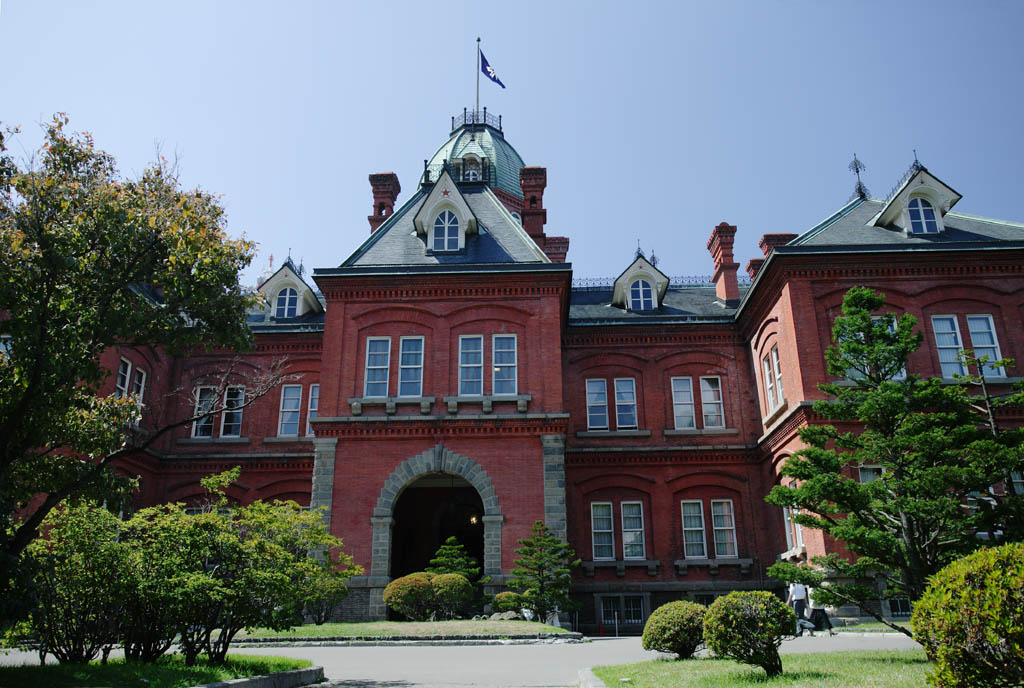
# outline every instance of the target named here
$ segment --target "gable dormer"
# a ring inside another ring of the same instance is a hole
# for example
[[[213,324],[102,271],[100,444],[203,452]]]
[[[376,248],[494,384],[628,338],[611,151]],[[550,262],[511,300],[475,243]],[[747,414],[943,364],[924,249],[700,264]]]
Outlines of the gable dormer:
[[[881,211],[869,224],[878,227],[899,227],[907,236],[923,236],[939,234],[944,231],[943,218],[956,203],[962,198],[960,194],[933,175],[922,165],[915,163],[906,179],[891,196]]]
[[[279,269],[259,286],[259,292],[263,298],[266,312],[272,320],[285,320],[302,316],[312,313],[321,313],[325,310],[312,289],[303,279],[289,257]]]
[[[660,307],[669,285],[669,279],[640,253],[634,261],[615,281],[612,299],[612,305],[627,310],[638,312],[653,311]]]
[[[435,253],[456,252],[464,250],[466,245],[466,237],[476,234],[478,230],[477,220],[470,207],[446,167],[414,217],[413,222],[417,235],[425,239],[428,252]]]

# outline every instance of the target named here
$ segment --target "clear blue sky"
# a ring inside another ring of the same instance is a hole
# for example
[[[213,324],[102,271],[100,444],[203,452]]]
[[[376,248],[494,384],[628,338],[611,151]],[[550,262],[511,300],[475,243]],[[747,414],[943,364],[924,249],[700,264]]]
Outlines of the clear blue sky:
[[[474,103],[475,37],[508,89],[481,82],[481,104],[504,116],[505,134],[528,164],[548,167],[548,234],[570,236],[575,276],[615,276],[630,262],[638,240],[669,275],[709,274],[713,266],[704,245],[713,226],[723,220],[739,226],[736,255],[745,265],[763,232],[802,232],[848,201],[855,181],[847,168],[854,152],[868,165],[864,181],[875,196],[886,195],[918,153],[925,166],[965,196],[955,210],[1023,222],[1024,2],[491,2],[116,2],[0,0],[0,38],[5,64],[0,73],[0,122],[23,125],[15,150],[29,151],[40,143],[39,124],[58,111],[68,112],[73,128],[90,131],[129,176],[145,167],[159,142],[166,156],[179,153],[183,182],[223,194],[231,232],[257,240],[260,253],[247,281],[290,250],[310,268],[336,266],[367,236],[371,200],[368,173],[396,171],[408,198],[423,164],[446,138],[451,115]]]

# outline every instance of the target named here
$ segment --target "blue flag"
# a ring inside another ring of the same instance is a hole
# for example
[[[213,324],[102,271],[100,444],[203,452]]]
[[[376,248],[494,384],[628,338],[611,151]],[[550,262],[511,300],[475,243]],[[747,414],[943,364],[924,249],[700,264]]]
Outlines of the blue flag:
[[[493,68],[489,64],[481,50],[480,54],[481,62],[481,72],[489,79],[500,86],[504,89],[505,85],[500,80],[497,76]]]

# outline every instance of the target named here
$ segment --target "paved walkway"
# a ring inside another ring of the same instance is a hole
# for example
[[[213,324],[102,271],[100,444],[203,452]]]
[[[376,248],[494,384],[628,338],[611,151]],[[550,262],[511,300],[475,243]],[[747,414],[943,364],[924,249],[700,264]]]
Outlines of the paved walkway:
[[[642,650],[639,637],[624,638],[600,638],[588,643],[491,646],[418,646],[326,647],[299,646],[271,648],[244,648],[238,652],[305,658],[325,668],[325,674],[332,686],[348,688],[416,688],[515,687],[519,688],[564,687],[577,685],[579,669],[600,665],[645,661],[666,655]],[[783,642],[781,652],[798,653],[864,649],[906,649],[918,647],[911,639],[893,634],[842,633],[832,638],[824,634]],[[16,652],[0,656],[0,664],[38,663],[36,653]]]

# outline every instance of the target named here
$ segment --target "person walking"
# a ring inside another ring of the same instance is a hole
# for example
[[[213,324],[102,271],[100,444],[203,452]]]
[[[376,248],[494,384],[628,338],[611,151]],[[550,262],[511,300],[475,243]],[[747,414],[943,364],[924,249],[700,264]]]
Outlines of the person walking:
[[[810,621],[813,625],[815,630],[828,630],[830,636],[835,636],[836,634],[826,611],[823,605],[816,603],[813,596],[814,588],[807,588],[807,604],[810,611]]]
[[[798,637],[802,636],[804,629],[809,627],[809,633],[813,638],[813,625],[805,619],[805,612],[807,600],[807,587],[803,584],[798,582],[794,582],[789,585],[787,601],[787,605],[791,605],[796,615],[796,624],[795,635]]]

